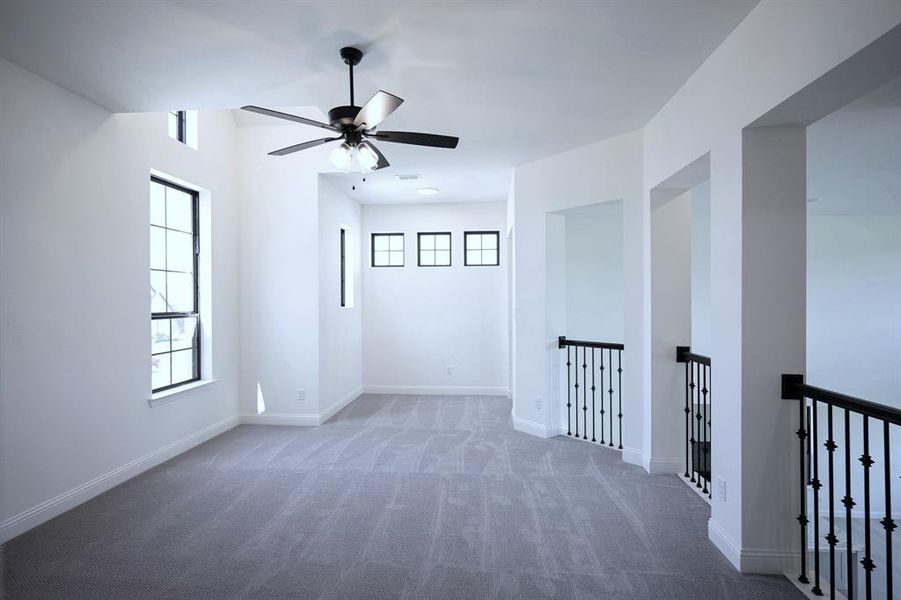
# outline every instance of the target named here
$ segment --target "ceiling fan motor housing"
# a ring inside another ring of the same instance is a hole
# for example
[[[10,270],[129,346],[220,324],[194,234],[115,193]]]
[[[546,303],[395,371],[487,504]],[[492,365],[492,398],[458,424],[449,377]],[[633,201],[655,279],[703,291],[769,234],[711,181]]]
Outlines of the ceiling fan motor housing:
[[[333,126],[344,129],[347,128],[354,128],[354,120],[361,109],[360,107],[354,106],[339,106],[331,109],[328,113],[329,121]]]

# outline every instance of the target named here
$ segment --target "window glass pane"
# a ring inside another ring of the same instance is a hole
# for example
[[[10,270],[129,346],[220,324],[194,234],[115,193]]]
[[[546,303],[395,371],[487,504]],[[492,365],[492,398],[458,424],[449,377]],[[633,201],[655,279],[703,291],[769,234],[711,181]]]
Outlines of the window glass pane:
[[[165,187],[155,182],[151,182],[150,187],[150,220],[151,224],[165,226]]]
[[[194,310],[194,299],[193,278],[191,274],[177,273],[167,273],[167,288],[168,294],[167,299],[169,303],[168,312],[188,312]]]
[[[482,265],[493,265],[497,264],[497,250],[482,250]]]
[[[481,251],[469,249],[466,253],[466,265],[481,265]]]
[[[390,244],[390,250],[394,251],[403,250],[403,235],[393,235],[389,236]]]
[[[483,234],[481,239],[483,249],[497,249],[497,235],[493,233],[489,234]]]
[[[380,235],[374,235],[373,238],[374,249],[378,251],[383,250],[388,250],[389,245],[388,236]]]
[[[435,264],[441,266],[446,266],[450,265],[450,250],[440,250],[435,253]]]
[[[163,272],[151,272],[151,312],[167,312],[166,301],[166,274]]]
[[[435,252],[428,250],[424,250],[420,252],[420,264],[423,266],[431,266],[435,265]]]
[[[403,252],[389,251],[390,259],[390,266],[403,266],[403,257],[404,259]]]
[[[466,234],[466,238],[465,243],[467,251],[472,250],[481,250],[481,236],[478,234]]]
[[[166,230],[160,227],[150,226],[150,269],[166,269]]]
[[[192,196],[179,190],[171,188],[166,188],[167,206],[167,227],[184,231],[193,231],[193,200]]]
[[[171,320],[172,343],[172,350],[179,350],[192,348],[194,344],[197,319],[193,317],[187,318],[179,318]]]
[[[420,249],[425,250],[431,250],[435,248],[435,235],[421,235],[420,238]]]
[[[194,351],[190,349],[174,352],[172,354],[172,365],[171,369],[172,383],[178,383],[190,380],[194,378]]]
[[[174,271],[193,272],[193,238],[191,234],[181,232],[172,230],[167,230],[167,270]]]
[[[440,235],[436,236],[435,243],[436,249],[443,250],[450,250],[450,235],[445,235]]]
[[[388,266],[388,251],[375,251],[373,257],[373,264],[376,266]]]
[[[170,137],[177,139],[178,131],[178,118],[176,113],[170,112],[168,115],[168,133]]]
[[[166,319],[156,319],[151,321],[151,353],[154,354],[170,351],[170,321]]]
[[[170,354],[163,354],[156,356],[151,356],[152,389],[156,389],[167,386],[171,383],[170,372]]]

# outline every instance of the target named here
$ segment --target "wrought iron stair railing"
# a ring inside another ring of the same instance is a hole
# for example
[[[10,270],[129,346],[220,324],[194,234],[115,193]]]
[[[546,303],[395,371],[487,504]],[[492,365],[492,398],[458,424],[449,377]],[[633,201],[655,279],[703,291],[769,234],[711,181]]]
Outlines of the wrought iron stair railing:
[[[566,350],[567,388],[566,408],[567,416],[567,435],[622,449],[622,425],[623,419],[622,396],[622,353],[625,345],[619,343],[573,340],[561,335],[558,339],[558,347]]]
[[[711,474],[712,445],[711,360],[708,356],[692,353],[689,346],[676,346],[676,362],[685,364],[685,402],[683,410],[685,415],[685,469],[684,476],[699,489],[708,498],[712,496]]]
[[[799,427],[796,433],[800,445],[799,475],[800,509],[797,519],[800,525],[801,559],[799,582],[812,584],[811,593],[823,596],[823,584],[827,582],[829,595],[834,599],[838,589],[849,599],[893,598],[892,535],[897,526],[892,514],[892,484],[901,474],[897,466],[892,470],[891,439],[901,426],[901,410],[844,394],[805,384],[802,375],[784,374],[782,378],[782,399],[799,401]],[[855,507],[863,500],[863,515],[855,517],[863,522],[863,558],[858,561],[863,575],[857,567],[854,535]],[[828,478],[825,499],[820,498],[824,483],[821,463],[825,459]],[[821,570],[821,554],[828,554],[828,574]],[[880,525],[884,535],[884,548],[878,541]],[[825,456],[821,456],[820,443],[825,435]],[[836,560],[838,553],[845,562],[845,570]],[[836,479],[844,483],[844,489],[836,490]],[[872,505],[881,499],[885,505],[880,509]],[[809,579],[811,557],[813,564],[813,581]],[[883,471],[875,478],[870,473],[875,469]],[[821,520],[828,531],[822,537]],[[824,512],[821,505],[823,499],[828,503]],[[844,518],[844,528],[835,521]],[[877,548],[880,554],[881,564],[877,564]],[[857,489],[857,498],[851,492]],[[842,432],[836,437],[836,429]],[[842,498],[835,497],[843,492]]]

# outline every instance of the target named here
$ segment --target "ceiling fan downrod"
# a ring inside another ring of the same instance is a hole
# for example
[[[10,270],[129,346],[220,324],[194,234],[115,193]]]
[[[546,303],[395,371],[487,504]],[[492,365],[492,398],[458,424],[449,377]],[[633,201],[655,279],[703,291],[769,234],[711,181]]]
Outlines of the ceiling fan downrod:
[[[354,106],[354,90],[353,67],[361,61],[363,54],[360,50],[354,47],[343,47],[340,51],[340,55],[344,62],[349,68],[350,106]]]

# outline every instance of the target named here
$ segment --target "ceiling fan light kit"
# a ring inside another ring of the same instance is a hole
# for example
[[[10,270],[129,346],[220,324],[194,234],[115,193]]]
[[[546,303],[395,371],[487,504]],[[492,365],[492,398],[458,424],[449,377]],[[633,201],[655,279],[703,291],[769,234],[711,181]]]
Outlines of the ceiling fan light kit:
[[[411,132],[376,131],[377,126],[403,103],[402,99],[381,89],[361,107],[354,106],[354,91],[353,68],[362,60],[363,52],[353,46],[340,49],[340,57],[349,69],[350,105],[335,107],[328,111],[329,123],[323,123],[303,117],[251,105],[242,107],[243,110],[326,129],[338,135],[292,145],[269,153],[275,156],[282,156],[334,141],[342,140],[341,144],[329,154],[330,162],[341,171],[367,173],[388,167],[388,161],[370,140],[452,149],[457,147],[459,138],[450,136]]]

